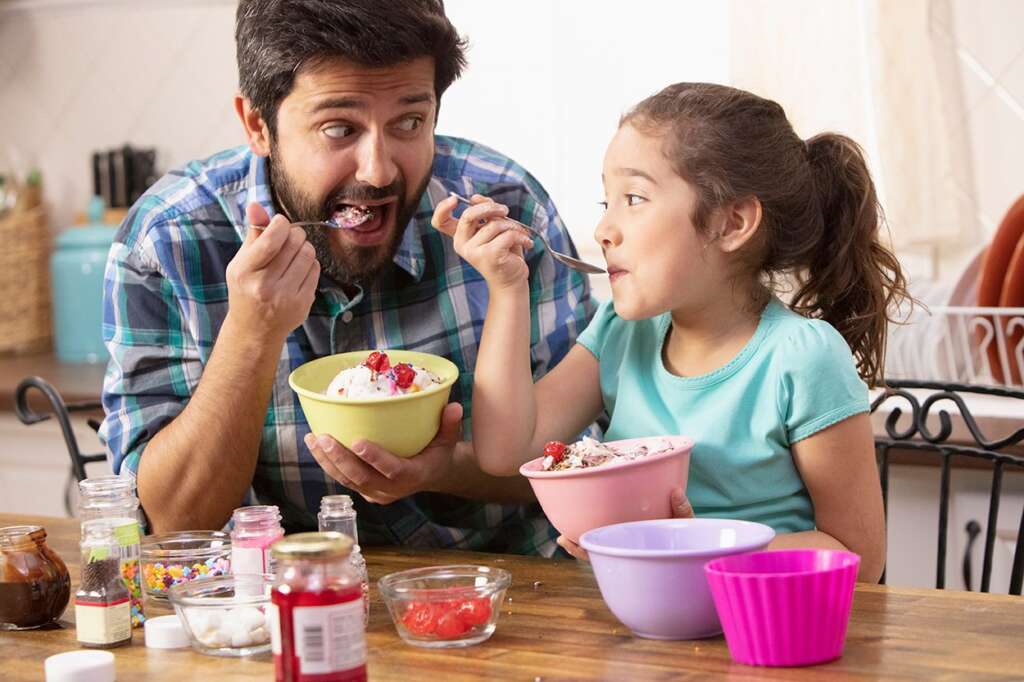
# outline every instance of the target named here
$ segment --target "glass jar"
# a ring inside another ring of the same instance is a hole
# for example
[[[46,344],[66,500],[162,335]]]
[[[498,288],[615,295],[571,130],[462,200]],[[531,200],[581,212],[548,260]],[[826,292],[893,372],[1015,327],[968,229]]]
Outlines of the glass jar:
[[[47,532],[40,526],[11,526],[0,528],[0,630],[16,630],[37,628],[57,620],[65,610],[70,597],[70,576],[65,563],[46,543]]]
[[[367,679],[365,630],[360,579],[348,559],[353,544],[352,539],[338,532],[291,534],[274,544],[273,551],[278,567],[272,592],[270,615],[272,644],[277,682],[339,682],[362,681]]]
[[[131,479],[112,475],[88,478],[80,482],[79,516],[82,523],[82,536],[85,537],[86,523],[97,520],[111,529],[120,549],[120,569],[130,596],[132,626],[137,628],[144,623],[140,565],[140,545],[139,502],[133,492]]]
[[[361,553],[358,541],[356,514],[351,497],[347,495],[324,496],[321,501],[321,507],[318,516],[319,532],[337,532],[347,535],[353,539],[353,544],[349,560],[361,580],[364,604],[364,624],[368,624],[369,608],[369,583],[367,565],[365,559]]]
[[[131,643],[132,637],[130,594],[121,573],[120,546],[112,528],[101,519],[84,522],[81,543],[81,582],[75,596],[75,611],[77,639],[82,646],[88,648],[114,648]]]
[[[233,528],[230,535],[231,541],[231,573],[236,574],[274,574],[274,563],[269,547],[285,534],[280,522],[282,517],[276,505],[242,507],[234,510],[232,518]]]

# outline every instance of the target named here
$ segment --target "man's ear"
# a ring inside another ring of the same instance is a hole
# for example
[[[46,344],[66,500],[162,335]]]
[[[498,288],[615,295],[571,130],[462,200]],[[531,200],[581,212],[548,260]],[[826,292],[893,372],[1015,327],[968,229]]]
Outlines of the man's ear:
[[[268,127],[261,115],[251,104],[250,100],[237,93],[234,99],[235,110],[243,126],[250,148],[256,155],[265,157],[270,155],[270,135]]]
[[[737,251],[750,241],[757,232],[762,220],[762,207],[760,201],[755,197],[751,196],[736,201],[722,208],[721,217],[721,228],[716,240],[719,247],[723,252],[729,253]]]

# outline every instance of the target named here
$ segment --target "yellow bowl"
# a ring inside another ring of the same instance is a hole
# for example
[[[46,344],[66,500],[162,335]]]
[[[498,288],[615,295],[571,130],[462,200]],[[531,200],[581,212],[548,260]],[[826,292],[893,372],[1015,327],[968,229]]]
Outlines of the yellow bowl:
[[[387,349],[391,364],[408,363],[429,370],[441,379],[441,384],[423,391],[394,397],[366,399],[349,399],[326,396],[324,392],[338,372],[359,365],[373,350],[343,353],[320,358],[301,365],[289,375],[289,385],[296,393],[311,429],[315,435],[329,434],[349,449],[357,440],[366,439],[399,456],[410,457],[419,453],[436,435],[440,425],[441,414],[449,398],[451,387],[459,375],[458,368],[446,358],[421,352]]]

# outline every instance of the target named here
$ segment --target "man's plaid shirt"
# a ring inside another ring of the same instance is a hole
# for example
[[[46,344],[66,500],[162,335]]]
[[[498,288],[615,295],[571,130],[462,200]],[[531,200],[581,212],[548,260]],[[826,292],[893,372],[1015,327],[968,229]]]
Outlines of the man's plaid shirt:
[[[437,136],[432,178],[394,258],[394,265],[351,299],[324,277],[307,321],[290,334],[281,353],[252,486],[260,503],[279,505],[287,530],[314,529],[321,496],[342,493],[354,495],[362,544],[394,544],[553,555],[556,534],[536,505],[484,504],[444,494],[420,493],[384,506],[371,504],[326,476],[302,442],[309,429],[297,399],[286,383],[289,373],[304,362],[333,353],[374,348],[403,348],[446,356],[461,372],[450,399],[465,406],[464,437],[469,437],[473,374],[488,298],[484,278],[454,252],[451,240],[429,226],[434,206],[453,190],[465,195],[482,193],[510,206],[510,216],[541,230],[557,251],[576,252],[547,192],[522,167],[495,151],[463,139]],[[229,307],[225,269],[244,241],[246,203],[257,201],[274,216],[265,160],[240,146],[168,173],[133,206],[114,240],[105,275],[103,335],[111,355],[102,396],[107,415],[101,430],[116,473],[134,477],[149,439],[183,410],[200,380]],[[532,368],[538,378],[565,355],[594,312],[586,278],[556,262],[537,244],[527,256],[530,271]],[[205,453],[203,459],[216,461],[217,453]]]

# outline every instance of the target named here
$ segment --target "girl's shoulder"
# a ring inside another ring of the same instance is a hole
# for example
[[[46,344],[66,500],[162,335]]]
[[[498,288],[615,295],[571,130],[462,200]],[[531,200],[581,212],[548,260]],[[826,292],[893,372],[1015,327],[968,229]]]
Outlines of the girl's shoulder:
[[[659,344],[666,328],[669,313],[641,320],[627,320],[619,317],[614,308],[613,302],[609,300],[600,304],[589,324],[576,340],[600,360],[606,349],[613,349],[616,355],[622,353],[626,347],[648,346],[655,347]]]
[[[766,309],[764,316],[770,323],[768,341],[774,354],[781,352],[785,355],[800,358],[807,358],[811,356],[840,354],[853,358],[849,346],[838,330],[825,320],[808,318],[790,309],[780,300],[773,298]]]

